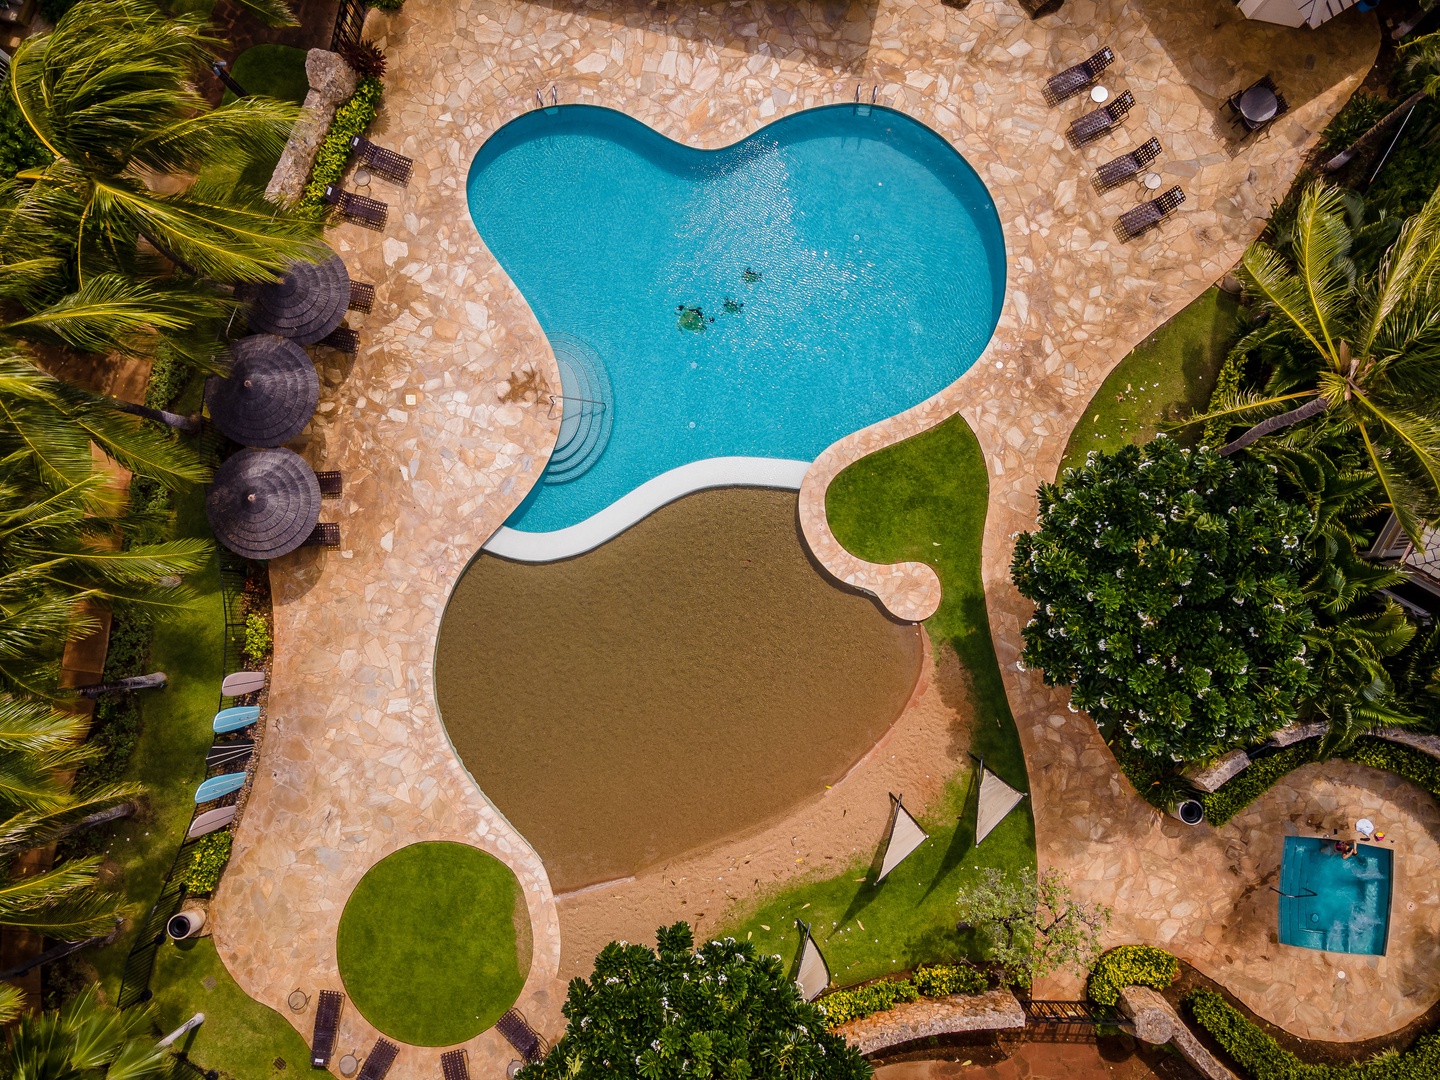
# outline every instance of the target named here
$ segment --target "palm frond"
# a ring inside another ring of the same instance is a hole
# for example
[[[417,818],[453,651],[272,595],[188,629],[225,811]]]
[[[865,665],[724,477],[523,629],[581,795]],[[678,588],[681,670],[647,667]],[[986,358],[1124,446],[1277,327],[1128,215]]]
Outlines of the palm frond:
[[[1325,328],[1310,301],[1310,290],[1281,254],[1263,242],[1257,240],[1246,249],[1238,272],[1248,292],[1259,300],[1262,308],[1284,320],[1287,326],[1299,333],[1319,357],[1329,360],[1333,353],[1329,348]]]

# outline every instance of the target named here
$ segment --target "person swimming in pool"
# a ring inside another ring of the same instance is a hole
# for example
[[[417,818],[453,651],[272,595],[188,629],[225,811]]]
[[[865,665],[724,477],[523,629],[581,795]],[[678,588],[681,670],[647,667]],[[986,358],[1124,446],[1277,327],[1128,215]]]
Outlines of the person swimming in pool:
[[[1354,841],[1344,840],[1337,840],[1335,843],[1335,850],[1344,860],[1352,857],[1356,854],[1357,846]]]

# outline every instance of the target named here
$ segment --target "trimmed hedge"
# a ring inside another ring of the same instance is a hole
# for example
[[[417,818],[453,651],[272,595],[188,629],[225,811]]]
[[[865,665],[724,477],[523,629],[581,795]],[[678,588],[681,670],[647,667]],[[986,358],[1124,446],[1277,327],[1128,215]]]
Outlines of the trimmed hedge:
[[[350,157],[350,141],[354,136],[362,134],[377,115],[383,87],[378,78],[366,78],[360,82],[353,96],[338,108],[328,132],[318,149],[310,178],[299,205],[303,209],[319,209],[322,205],[325,188],[340,181]]]
[[[1126,986],[1143,986],[1162,991],[1168,988],[1179,975],[1179,961],[1175,956],[1159,948],[1141,945],[1123,945],[1106,952],[1096,963],[1089,976],[1087,992],[1090,999],[1100,1004],[1113,1006],[1119,1002],[1120,992]]]
[[[838,990],[818,1000],[816,1004],[825,1016],[829,1027],[833,1029],[849,1021],[891,1009],[897,1005],[917,1001],[921,996],[940,997],[955,994],[980,994],[989,988],[989,977],[977,968],[961,965],[937,965],[918,969],[913,975],[899,979],[884,980],[857,987]]]
[[[1254,1080],[1433,1080],[1440,1075],[1440,1033],[1431,1033],[1421,1037],[1408,1052],[1401,1054],[1390,1052],[1376,1056],[1367,1061],[1337,1065],[1306,1063],[1282,1048],[1269,1036],[1212,990],[1197,989],[1185,1000],[1193,1017]]]
[[[185,882],[187,892],[194,894],[209,894],[216,888],[224,868],[230,856],[233,840],[232,834],[227,830],[208,834],[199,841],[191,863],[186,873]]]
[[[1420,751],[1372,737],[1364,737],[1357,740],[1342,756],[1356,763],[1392,772],[1410,781],[1440,799],[1440,761]]]

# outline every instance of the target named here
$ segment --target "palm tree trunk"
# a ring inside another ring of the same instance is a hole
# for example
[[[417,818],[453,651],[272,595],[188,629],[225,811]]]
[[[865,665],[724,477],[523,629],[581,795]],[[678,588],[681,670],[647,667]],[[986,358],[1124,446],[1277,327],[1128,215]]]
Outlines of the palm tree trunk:
[[[1329,405],[1325,398],[1318,395],[1300,407],[1270,418],[1252,427],[1236,439],[1222,447],[1219,452],[1221,456],[1229,457],[1264,436],[1321,414],[1327,410]]]
[[[1333,172],[1343,167],[1357,154],[1375,144],[1386,129],[1428,95],[1423,89],[1413,94],[1381,118],[1349,147],[1322,164],[1322,171]]]
[[[167,426],[188,434],[196,434],[201,430],[198,418],[181,416],[164,410],[153,409],[146,406],[120,401],[116,401],[117,407],[122,411],[154,420]]]

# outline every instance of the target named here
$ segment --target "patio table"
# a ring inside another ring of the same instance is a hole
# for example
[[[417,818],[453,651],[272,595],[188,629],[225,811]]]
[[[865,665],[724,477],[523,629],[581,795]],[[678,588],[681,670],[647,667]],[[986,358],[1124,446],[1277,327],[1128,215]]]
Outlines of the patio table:
[[[1243,117],[1251,124],[1261,124],[1273,118],[1278,110],[1278,100],[1274,92],[1264,86],[1257,85],[1246,90],[1241,96],[1239,103],[1239,109]]]

